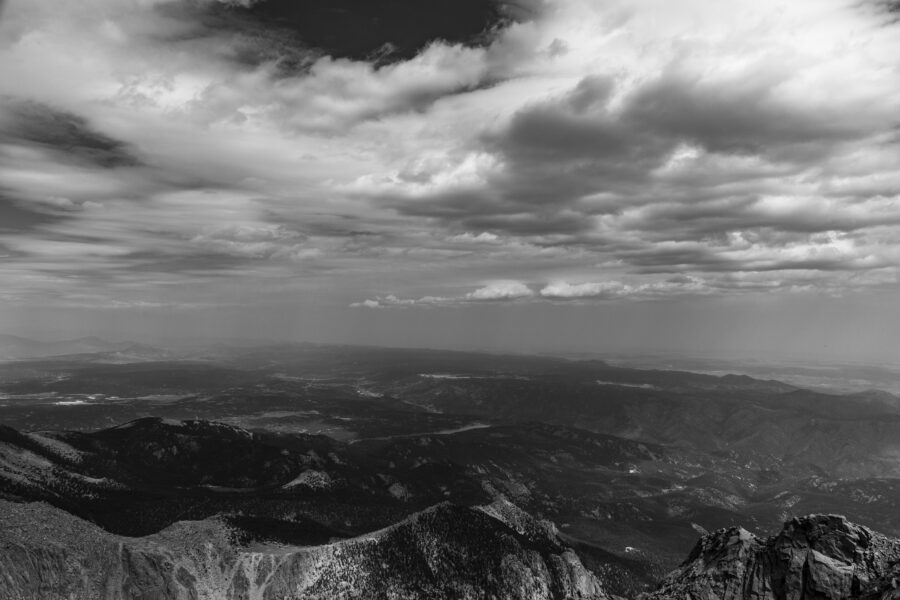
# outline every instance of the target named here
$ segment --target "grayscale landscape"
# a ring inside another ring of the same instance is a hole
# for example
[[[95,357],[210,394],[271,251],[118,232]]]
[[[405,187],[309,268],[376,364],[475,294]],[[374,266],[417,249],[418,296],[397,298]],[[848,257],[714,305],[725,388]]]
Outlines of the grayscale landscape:
[[[900,3],[888,0],[0,0],[0,600],[900,600]]]
[[[38,346],[15,339],[9,344],[39,352],[92,345],[93,352],[21,358],[0,364],[0,491],[4,500],[6,586],[22,598],[40,588],[62,599],[68,595],[126,597],[134,590],[178,599],[210,590],[208,597],[339,598],[344,582],[363,597],[463,597],[462,588],[503,597],[634,597],[650,591],[689,556],[714,554],[716,564],[739,563],[748,557],[720,530],[740,525],[752,550],[793,518],[840,513],[853,524],[819,516],[843,555],[829,557],[821,585],[841,593],[839,574],[860,560],[846,544],[867,548],[860,526],[900,538],[900,398],[884,391],[824,393],[769,379],[617,366],[602,361],[430,350],[298,344],[177,351],[85,339]],[[697,597],[717,577],[701,569],[669,578],[655,597]],[[889,583],[900,542],[886,540],[866,582],[864,592]],[[796,547],[809,526],[803,521],[766,551],[782,557],[778,544]]]

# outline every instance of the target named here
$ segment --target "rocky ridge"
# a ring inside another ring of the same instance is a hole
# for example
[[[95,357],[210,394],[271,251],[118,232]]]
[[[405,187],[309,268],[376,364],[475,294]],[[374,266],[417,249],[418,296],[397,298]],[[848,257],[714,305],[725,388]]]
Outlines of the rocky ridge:
[[[117,536],[41,502],[24,504],[0,501],[0,597],[11,600],[115,600],[137,598],[144,600],[264,600],[356,598],[433,599],[503,598],[516,599],[607,599],[598,580],[584,568],[574,552],[562,545],[551,529],[508,504],[470,509],[449,504],[439,505],[384,530],[336,543],[308,547],[240,542],[241,534],[219,519],[180,522],[155,535],[139,538]]]
[[[791,519],[777,536],[761,539],[740,527],[723,529],[702,537],[680,569],[670,574],[655,592],[645,597],[649,600],[844,600],[850,599],[883,600],[900,598],[897,576],[900,572],[900,540],[890,538],[849,522],[844,517],[833,515],[813,515]]]

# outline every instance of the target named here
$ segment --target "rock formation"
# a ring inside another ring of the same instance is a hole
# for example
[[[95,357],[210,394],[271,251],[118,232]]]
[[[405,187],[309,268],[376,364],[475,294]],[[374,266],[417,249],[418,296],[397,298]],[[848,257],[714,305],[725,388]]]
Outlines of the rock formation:
[[[763,540],[741,528],[722,529],[701,539],[680,569],[670,574],[656,591],[647,597],[653,600],[831,600],[900,598],[900,592],[897,588],[900,559],[900,540],[892,539],[833,515],[813,515],[788,521],[779,535]]]
[[[396,525],[371,534],[326,545],[305,547],[260,543],[240,544],[241,535],[220,519],[180,522],[153,536],[138,538],[119,537],[46,504],[0,502],[0,597],[11,600],[255,600],[363,598],[432,599],[502,598],[507,599],[606,599],[598,580],[583,567],[577,556],[558,541],[551,528],[532,520],[512,506],[466,508],[443,503]]]

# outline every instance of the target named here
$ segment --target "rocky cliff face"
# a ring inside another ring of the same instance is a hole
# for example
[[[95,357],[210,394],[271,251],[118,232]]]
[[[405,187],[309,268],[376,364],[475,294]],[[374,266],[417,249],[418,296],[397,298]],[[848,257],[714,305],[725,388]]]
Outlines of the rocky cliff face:
[[[302,547],[259,543],[241,545],[239,533],[218,519],[178,523],[158,534],[141,538],[117,537],[91,524],[45,504],[0,502],[0,597],[11,600],[259,600],[358,598],[435,599],[498,598],[521,599],[606,599],[598,580],[584,568],[576,555],[560,543],[552,528],[537,522],[509,504],[470,509],[444,503],[385,530],[323,546]]]
[[[900,572],[900,540],[892,539],[851,523],[839,516],[816,515],[788,521],[779,535],[763,540],[741,528],[722,529],[701,539],[681,568],[668,576],[657,591],[647,597],[653,600],[806,600],[889,599],[900,598],[897,576]]]

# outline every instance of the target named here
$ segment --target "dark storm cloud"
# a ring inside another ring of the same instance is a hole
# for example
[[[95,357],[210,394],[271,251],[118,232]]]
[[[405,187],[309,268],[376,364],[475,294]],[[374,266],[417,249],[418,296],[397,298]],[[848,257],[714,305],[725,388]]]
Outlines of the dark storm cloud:
[[[301,38],[335,56],[356,59],[364,59],[375,56],[381,61],[391,61],[411,58],[434,40],[477,45],[488,42],[488,33],[504,20],[502,8],[496,0],[432,0],[426,3],[419,0],[319,0],[302,3],[285,0],[264,0],[253,5],[251,12],[262,21],[282,24],[296,31]]]
[[[477,43],[484,40],[487,33],[501,21],[502,13],[492,0],[354,0],[308,0],[304,2],[289,0],[261,0],[252,4],[249,8],[233,7],[232,10],[243,11],[264,24],[289,29],[308,44],[321,49],[329,55],[361,60],[375,56],[383,60],[399,60],[411,58],[434,40],[443,40],[453,43]]]
[[[630,101],[623,118],[638,128],[658,135],[698,144],[711,152],[761,155],[808,144],[825,144],[856,138],[871,131],[872,124],[864,113],[852,116],[827,110],[812,110],[807,106],[798,106],[779,98],[777,92],[780,81],[775,77],[713,85],[678,75],[664,77],[641,89]]]
[[[485,177],[483,189],[441,190],[394,201],[401,214],[432,217],[452,227],[530,235],[574,233],[590,228],[592,215],[615,215],[647,205],[653,208],[627,219],[632,229],[671,233],[671,239],[687,239],[724,230],[771,227],[794,231],[851,230],[884,222],[884,215],[860,213],[844,202],[837,212],[809,210],[809,205],[786,211],[772,210],[760,200],[763,190],[778,194],[783,186],[765,182],[816,167],[847,145],[876,135],[883,116],[860,111],[847,113],[847,106],[814,109],[778,91],[778,73],[725,85],[710,85],[696,78],[664,74],[616,97],[616,83],[609,77],[587,77],[562,97],[528,106],[516,112],[507,125],[482,135],[480,151],[492,154],[500,167]],[[683,175],[664,170],[677,162],[680,149],[692,154],[697,164]],[[753,193],[733,194],[743,187]]]
[[[626,115],[616,114],[609,105],[615,82],[606,77],[589,77],[584,79],[569,93],[559,99],[527,107],[516,114],[506,129],[486,135],[484,140],[488,148],[502,156],[514,185],[516,178],[524,178],[526,184],[518,187],[524,188],[556,171],[551,190],[556,188],[556,201],[566,200],[566,190],[613,188],[620,183],[635,182],[645,178],[647,171],[659,165],[678,140],[663,136]],[[541,194],[543,200],[554,201]],[[578,186],[581,180],[587,185]]]
[[[869,0],[861,3],[863,7],[870,7],[874,6],[876,10],[887,16],[887,24],[894,24],[900,21],[900,1],[896,0]]]
[[[140,166],[141,162],[129,145],[95,130],[88,121],[81,116],[32,101],[21,101],[4,97],[3,111],[0,115],[0,142],[15,145],[30,145],[55,154],[65,159],[104,168],[110,168]]]
[[[519,235],[546,235],[581,232],[592,227],[588,214],[573,206],[581,196],[602,191],[628,192],[647,179],[649,171],[661,164],[676,145],[677,140],[632,127],[630,123],[615,116],[608,107],[614,84],[610,78],[589,76],[562,98],[529,106],[517,112],[503,129],[486,133],[480,139],[483,149],[498,157],[503,169],[490,175],[484,190],[448,191],[394,202],[401,214],[432,217],[458,228],[496,231]]]
[[[497,148],[507,155],[521,159],[562,160],[584,157],[597,158],[618,157],[636,145],[627,131],[609,117],[607,107],[615,85],[612,79],[605,77],[586,77],[572,90],[561,98],[527,107],[517,112],[506,129],[494,135],[485,136],[488,145],[496,144]]]
[[[515,115],[507,128],[486,138],[489,148],[500,153],[514,177],[532,178],[536,172],[546,177],[555,171],[554,183],[558,184],[575,176],[594,179],[586,185],[596,192],[649,183],[653,177],[652,170],[660,167],[680,144],[694,144],[710,153],[722,155],[750,155],[765,158],[770,153],[780,160],[812,161],[830,153],[835,144],[871,135],[877,123],[863,112],[849,118],[834,111],[816,110],[777,97],[773,92],[776,82],[768,80],[712,86],[685,77],[664,76],[627,93],[621,100],[622,106],[611,107],[612,81],[605,78],[586,78],[563,98],[523,109]],[[813,144],[813,151],[801,147]]]
[[[591,224],[582,214],[561,212],[553,206],[544,211],[525,206],[509,197],[475,190],[471,191],[452,191],[422,199],[406,199],[388,198],[386,202],[404,216],[425,217],[465,231],[501,231],[517,235],[574,234],[589,229]],[[530,193],[535,194],[537,190],[532,189]]]
[[[281,26],[272,26],[249,16],[247,9],[212,0],[173,0],[156,5],[155,9],[159,14],[171,20],[173,24],[151,35],[164,42],[190,47],[198,42],[206,45],[205,51],[247,67],[255,67],[265,64],[274,64],[279,74],[286,76],[305,72],[321,53],[288,28]]]
[[[494,30],[521,13],[508,3],[490,0],[284,0],[228,1],[224,0],[177,0],[160,5],[159,10],[169,15],[187,17],[196,25],[177,34],[184,39],[227,33],[236,34],[233,58],[252,64],[276,61],[287,71],[309,67],[309,53],[385,64],[412,58],[431,43],[437,41],[479,46],[488,42]]]

